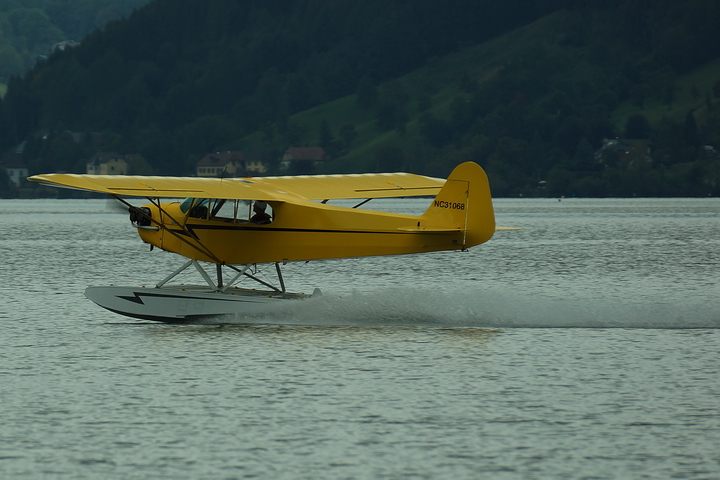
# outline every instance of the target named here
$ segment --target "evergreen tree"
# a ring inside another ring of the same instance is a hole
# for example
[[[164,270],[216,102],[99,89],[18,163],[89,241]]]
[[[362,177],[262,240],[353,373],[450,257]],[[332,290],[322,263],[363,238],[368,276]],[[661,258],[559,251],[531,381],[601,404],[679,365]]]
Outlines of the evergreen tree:
[[[320,125],[319,132],[319,145],[325,148],[333,146],[335,143],[335,138],[333,133],[326,119],[323,119]]]
[[[346,124],[341,127],[339,134],[343,142],[344,148],[349,149],[352,145],[353,141],[357,138],[358,134],[353,124]]]
[[[632,139],[645,139],[650,137],[651,127],[646,117],[641,114],[636,114],[631,116],[630,116],[626,122],[623,134],[625,138]]]
[[[374,105],[378,97],[378,93],[375,85],[370,76],[364,75],[359,82],[356,95],[358,105],[362,108],[370,108]]]
[[[687,113],[685,118],[684,129],[684,142],[686,146],[693,147],[700,147],[700,139],[698,127],[695,117],[694,111],[692,110]]]

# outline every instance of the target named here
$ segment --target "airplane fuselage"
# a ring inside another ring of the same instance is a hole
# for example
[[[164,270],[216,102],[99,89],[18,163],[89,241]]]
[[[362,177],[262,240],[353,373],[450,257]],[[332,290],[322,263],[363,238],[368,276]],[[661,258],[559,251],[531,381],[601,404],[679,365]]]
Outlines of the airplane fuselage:
[[[265,224],[253,224],[248,217],[207,215],[203,219],[192,216],[191,210],[183,211],[181,201],[148,205],[153,221],[159,228],[140,228],[139,233],[144,242],[195,260],[227,264],[242,264],[416,253],[467,248],[466,236],[461,225],[441,231],[427,230],[427,221],[423,217],[348,208],[312,202],[307,205],[280,203],[272,205],[272,222]]]

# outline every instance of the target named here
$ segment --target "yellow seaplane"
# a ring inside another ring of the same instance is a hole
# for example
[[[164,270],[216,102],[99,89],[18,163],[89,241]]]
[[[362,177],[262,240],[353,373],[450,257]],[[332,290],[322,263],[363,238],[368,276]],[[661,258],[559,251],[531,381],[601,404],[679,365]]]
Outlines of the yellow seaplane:
[[[29,180],[43,185],[104,193],[114,197],[128,207],[132,224],[143,241],[154,247],[186,257],[185,263],[153,287],[104,286],[87,288],[85,295],[99,306],[126,316],[168,322],[183,322],[207,316],[263,313],[275,305],[316,295],[286,292],[281,266],[289,262],[336,258],[408,254],[450,250],[463,250],[490,240],[496,228],[491,195],[486,173],[477,163],[467,162],[457,166],[446,179],[403,173],[225,178],[59,174],[34,175]],[[409,215],[359,208],[373,198],[430,197],[429,207],[422,215]],[[274,264],[278,285],[273,285],[253,275],[258,264]],[[194,285],[169,283],[184,271],[195,268],[205,283]],[[141,207],[131,205],[126,197],[146,197],[149,203]],[[353,207],[333,205],[330,200],[358,200]],[[240,287],[240,281],[260,282],[253,288]]]

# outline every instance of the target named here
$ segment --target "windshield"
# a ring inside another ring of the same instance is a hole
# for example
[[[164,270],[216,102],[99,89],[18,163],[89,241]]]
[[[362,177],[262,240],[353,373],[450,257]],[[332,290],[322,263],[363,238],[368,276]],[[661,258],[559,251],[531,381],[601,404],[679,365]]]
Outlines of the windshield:
[[[191,206],[192,206],[193,202],[197,200],[196,198],[185,198],[181,203],[180,208],[183,213],[187,213]]]

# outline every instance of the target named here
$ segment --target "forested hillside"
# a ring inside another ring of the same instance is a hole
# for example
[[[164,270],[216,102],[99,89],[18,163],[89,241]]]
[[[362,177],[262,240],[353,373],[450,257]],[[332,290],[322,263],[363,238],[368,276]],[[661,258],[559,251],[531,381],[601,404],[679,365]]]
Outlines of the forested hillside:
[[[23,77],[13,77],[0,108],[0,146],[6,150],[26,140],[25,159],[33,171],[82,171],[86,159],[99,149],[141,154],[159,174],[188,174],[201,156],[219,150],[322,146],[332,156],[317,173],[399,169],[444,176],[457,161],[475,160],[486,168],[498,195],[717,195],[720,170],[716,150],[720,144],[720,4],[713,0],[697,0],[685,6],[671,0],[505,1],[460,0],[407,2],[323,0],[155,0],[126,19],[91,34],[77,47],[53,54]],[[94,132],[78,144],[67,132]],[[617,137],[633,142],[604,142]]]
[[[92,30],[102,27],[110,21],[127,16],[133,9],[145,4],[150,0],[0,0],[0,83],[5,83],[10,76],[22,74],[40,58],[48,55],[55,44],[66,41],[79,41]]]

